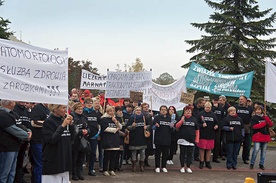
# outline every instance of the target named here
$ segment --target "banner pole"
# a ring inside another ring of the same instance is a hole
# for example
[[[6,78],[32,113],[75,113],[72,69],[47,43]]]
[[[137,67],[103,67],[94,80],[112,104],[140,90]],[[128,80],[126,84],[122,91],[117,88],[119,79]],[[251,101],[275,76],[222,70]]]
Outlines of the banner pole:
[[[150,105],[150,109],[152,113],[152,94],[151,92],[150,101],[151,104]],[[152,68],[150,68],[151,73],[152,72]],[[151,90],[152,91],[152,87]]]
[[[105,113],[106,107],[106,98],[104,94],[104,100],[103,109],[103,113]],[[107,73],[109,70],[110,69],[107,69]],[[106,93],[106,90],[105,91]]]
[[[267,113],[266,115],[266,110],[267,106],[266,105],[266,101],[264,101],[264,114],[266,117]]]

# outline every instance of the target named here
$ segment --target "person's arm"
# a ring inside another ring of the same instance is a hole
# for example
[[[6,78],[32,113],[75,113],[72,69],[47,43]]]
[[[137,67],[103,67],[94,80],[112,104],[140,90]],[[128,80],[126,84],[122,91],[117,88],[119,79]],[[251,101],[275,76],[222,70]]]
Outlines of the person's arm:
[[[198,130],[196,130],[196,134],[195,141],[196,144],[199,143],[200,131]]]
[[[116,133],[117,132],[117,128],[115,128],[107,127],[104,131],[104,132],[111,133]]]
[[[230,131],[230,126],[228,126],[228,124],[227,120],[224,119],[222,125],[222,130],[226,131]]]
[[[271,120],[268,116],[264,116],[264,118],[266,122],[266,124],[270,127],[274,126],[273,125],[273,122]]]
[[[19,139],[24,140],[28,139],[29,135],[28,132],[25,131],[15,125],[14,125],[7,127],[5,130],[5,131],[14,136],[18,138]]]
[[[180,121],[177,122],[175,126],[177,128],[175,129],[179,129],[183,124],[184,122],[184,116],[183,116]]]
[[[45,143],[54,144],[55,144],[60,140],[62,133],[63,135],[64,130],[66,130],[67,126],[72,124],[72,116],[68,115],[64,120],[62,124],[62,125],[58,126],[58,127],[59,128],[55,129],[50,125],[49,124],[50,121],[47,121],[44,125],[42,129],[43,130]]]

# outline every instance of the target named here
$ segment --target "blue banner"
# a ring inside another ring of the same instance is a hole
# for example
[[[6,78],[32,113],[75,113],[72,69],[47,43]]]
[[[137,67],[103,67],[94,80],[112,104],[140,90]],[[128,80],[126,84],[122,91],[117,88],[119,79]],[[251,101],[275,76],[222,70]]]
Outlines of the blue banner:
[[[235,75],[231,74],[222,74],[208,70],[203,67],[200,65],[193,62],[189,68],[188,72],[186,76],[186,87],[189,88],[214,94],[221,95],[236,97],[238,97],[241,95],[245,95],[246,97],[250,97],[251,90],[253,78],[253,71],[247,73]]]

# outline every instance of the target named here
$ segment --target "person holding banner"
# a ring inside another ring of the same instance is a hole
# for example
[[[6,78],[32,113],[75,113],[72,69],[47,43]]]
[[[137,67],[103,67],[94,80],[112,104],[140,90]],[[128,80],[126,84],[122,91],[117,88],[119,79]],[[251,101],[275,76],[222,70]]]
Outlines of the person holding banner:
[[[43,150],[43,154],[42,158],[43,160],[42,179],[42,183],[57,182],[70,183],[69,176],[69,172],[72,168],[72,144],[71,146],[73,130],[74,130],[73,125],[72,127],[73,117],[70,115],[66,115],[67,109],[66,105],[50,104],[48,106],[51,112],[50,116],[45,120],[42,128],[44,139]]]
[[[244,125],[245,131],[245,135],[243,141],[243,146],[242,157],[244,164],[249,164],[249,160],[251,144],[251,126],[250,122],[253,110],[253,108],[252,107],[247,105],[247,97],[243,95],[242,94],[239,98],[239,104],[234,106],[236,108],[236,112],[238,116],[242,118]]]
[[[166,168],[166,163],[168,156],[169,150],[171,143],[171,137],[172,129],[175,125],[171,123],[171,118],[168,114],[168,110],[167,106],[163,105],[161,106],[160,107],[160,114],[154,117],[154,121],[153,121],[155,129],[154,143],[156,147],[155,154],[155,167],[156,167],[155,171],[156,173],[160,173],[160,158],[162,153],[162,162],[161,167],[163,172],[166,173],[169,171]]]
[[[264,164],[265,160],[267,146],[268,144],[271,140],[268,128],[273,126],[273,123],[268,116],[266,116],[263,112],[263,106],[257,105],[254,110],[255,115],[252,116],[251,121],[252,131],[253,129],[252,141],[254,142],[254,146],[251,158],[250,167],[250,169],[253,169],[258,152],[259,152],[260,149],[261,151],[259,166],[260,169],[265,170]]]
[[[200,112],[199,114],[198,121],[200,129],[200,136],[199,143],[196,145],[199,147],[200,161],[199,168],[202,169],[204,164],[204,160],[205,160],[205,164],[207,168],[211,169],[212,167],[210,163],[211,153],[211,151],[214,147],[215,136],[215,132],[218,128],[218,123],[216,115],[211,111],[212,107],[212,105],[209,101],[204,104],[204,111]]]
[[[190,167],[192,159],[193,149],[193,148],[199,141],[199,128],[197,119],[193,116],[192,115],[192,110],[193,110],[192,106],[188,106],[190,105],[184,107],[183,111],[183,115],[180,121],[177,122],[175,126],[178,133],[179,138],[177,142],[179,144],[180,148],[180,154],[179,158],[180,158],[181,167],[180,171],[181,173],[185,173],[185,160],[186,158],[186,162],[187,170],[186,168],[187,173],[192,173],[192,171]]]
[[[129,148],[131,151],[132,167],[132,171],[135,172],[136,170],[136,156],[138,152],[140,155],[140,159],[139,163],[140,171],[144,172],[144,169],[145,149],[147,148],[147,139],[144,134],[144,130],[148,128],[149,127],[145,117],[142,113],[142,111],[141,107],[136,106],[134,110],[134,114],[132,114],[127,124],[127,128],[129,131]]]
[[[119,132],[122,127],[122,126],[115,116],[115,111],[113,106],[109,106],[106,108],[106,112],[102,117],[100,122],[102,131],[101,130],[101,134],[102,148],[104,149],[103,170],[103,175],[108,176],[116,176],[115,172],[116,156],[117,152],[120,148],[120,139]]]

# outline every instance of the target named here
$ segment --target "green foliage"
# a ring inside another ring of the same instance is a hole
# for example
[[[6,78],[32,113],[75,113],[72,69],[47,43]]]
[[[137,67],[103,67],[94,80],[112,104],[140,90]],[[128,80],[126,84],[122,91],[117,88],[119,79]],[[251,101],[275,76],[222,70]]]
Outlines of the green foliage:
[[[13,35],[13,32],[7,31],[9,30],[8,25],[8,24],[12,23],[7,19],[3,19],[0,15],[0,38],[4,39],[8,39],[10,35]],[[0,6],[2,6],[4,1],[0,0]]]
[[[272,9],[260,11],[256,0],[219,0],[219,3],[208,0],[205,0],[208,5],[216,11],[209,16],[210,20],[206,23],[192,23],[191,25],[208,34],[206,35],[202,35],[200,40],[186,40],[185,42],[193,46],[186,52],[193,53],[197,53],[190,60],[200,64],[204,67],[215,72],[216,71],[226,74],[237,74],[254,71],[254,78],[252,86],[251,97],[254,101],[258,101],[262,102],[264,97],[264,84],[265,62],[267,60],[272,60],[276,58],[276,52],[272,50],[276,45],[276,38],[272,38],[264,39],[265,36],[269,36],[276,31],[272,26],[276,19],[276,12],[271,13]],[[184,69],[190,66],[191,62],[182,66]]]
[[[143,68],[143,64],[141,60],[139,59],[141,58],[136,58],[135,62],[131,64],[133,65],[129,66],[128,67],[128,72],[141,72],[146,70]]]
[[[69,92],[72,88],[78,88],[80,87],[81,79],[81,70],[84,69],[91,72],[95,74],[98,74],[98,69],[92,67],[92,62],[87,60],[85,61],[74,61],[73,58],[69,58],[68,61],[68,88]]]
[[[166,72],[167,73],[162,73],[158,78],[154,79],[153,78],[153,82],[155,82],[157,84],[164,85],[168,85],[174,82],[175,80],[170,74]]]

